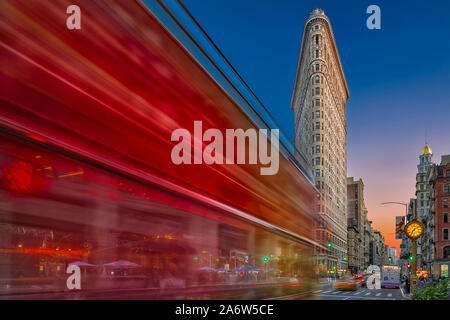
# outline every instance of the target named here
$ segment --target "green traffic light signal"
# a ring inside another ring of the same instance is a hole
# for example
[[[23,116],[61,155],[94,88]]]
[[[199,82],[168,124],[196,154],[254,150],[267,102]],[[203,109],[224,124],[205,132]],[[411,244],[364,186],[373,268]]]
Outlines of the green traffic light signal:
[[[328,243],[327,245],[330,249],[332,247],[332,243]]]
[[[336,266],[333,266],[333,270],[336,270]]]
[[[409,256],[409,260],[412,261],[414,260],[414,256]]]
[[[347,261],[347,257],[343,257],[343,261]]]
[[[267,256],[264,256],[263,259],[264,262],[266,262],[270,260],[271,259]]]

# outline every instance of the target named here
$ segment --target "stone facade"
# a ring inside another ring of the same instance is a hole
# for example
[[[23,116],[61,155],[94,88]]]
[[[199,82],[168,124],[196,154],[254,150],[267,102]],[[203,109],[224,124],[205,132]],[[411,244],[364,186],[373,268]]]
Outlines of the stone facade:
[[[308,160],[312,166],[315,183],[321,194],[318,210],[324,224],[316,226],[320,229],[317,234],[331,244],[328,251],[318,260],[319,267],[331,270],[335,267],[340,270],[347,270],[347,195],[346,178],[347,166],[346,143],[346,101],[350,96],[330,22],[321,9],[314,9],[305,23],[293,92],[291,106],[294,112],[295,130],[294,134],[295,146],[302,153],[307,155]]]
[[[347,239],[348,255],[348,268],[354,273],[358,273],[365,269],[364,252],[364,231],[367,212],[364,199],[364,184],[361,178],[356,182],[353,177],[347,178],[347,211],[348,235]]]
[[[434,258],[431,269],[431,273],[437,276],[441,276],[448,277],[448,270],[450,266],[450,237],[449,233],[450,229],[449,217],[450,213],[450,155],[442,156],[441,164],[435,166],[430,181],[432,188],[431,198],[434,203],[432,209],[432,213],[434,216]]]
[[[371,226],[372,221],[369,221],[366,216],[364,226],[364,266],[365,270],[371,263],[371,259],[372,255],[371,251],[372,249],[371,245],[373,236],[373,234]]]
[[[429,271],[431,261],[433,260],[433,252],[432,247],[433,237],[433,233],[430,227],[433,223],[433,217],[430,212],[431,201],[430,200],[430,186],[427,179],[427,173],[429,169],[433,167],[432,156],[433,158],[432,149],[427,145],[423,148],[419,157],[418,172],[416,175],[416,179],[417,219],[423,223],[426,227],[423,236],[418,239],[417,260],[417,264],[418,268]]]

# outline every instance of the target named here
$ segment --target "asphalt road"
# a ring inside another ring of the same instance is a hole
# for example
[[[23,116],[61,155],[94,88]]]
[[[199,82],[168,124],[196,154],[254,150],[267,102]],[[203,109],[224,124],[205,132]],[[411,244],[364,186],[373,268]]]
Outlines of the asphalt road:
[[[365,287],[361,287],[354,291],[345,291],[334,289],[331,283],[322,285],[313,292],[315,296],[311,299],[326,300],[407,300],[410,298],[400,289],[389,288],[375,289],[369,289]]]
[[[368,289],[365,287],[361,287],[354,291],[345,291],[334,289],[332,283],[323,283],[318,285],[316,289],[311,292],[300,293],[274,298],[276,300],[410,300],[409,296],[403,291],[400,289],[389,288],[375,289]]]

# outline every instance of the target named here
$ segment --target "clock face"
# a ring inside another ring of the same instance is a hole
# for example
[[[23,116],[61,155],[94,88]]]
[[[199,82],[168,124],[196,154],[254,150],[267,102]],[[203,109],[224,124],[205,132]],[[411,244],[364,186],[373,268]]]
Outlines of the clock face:
[[[413,221],[409,223],[408,223],[405,228],[405,233],[406,231],[407,236],[413,239],[417,238],[421,236],[424,230],[423,225],[417,221]]]

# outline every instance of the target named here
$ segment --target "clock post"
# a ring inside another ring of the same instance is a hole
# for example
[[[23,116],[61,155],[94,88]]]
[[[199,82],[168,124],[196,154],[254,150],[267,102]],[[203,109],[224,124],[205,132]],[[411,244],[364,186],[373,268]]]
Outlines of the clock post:
[[[413,239],[412,240],[412,255],[414,258],[411,265],[412,269],[412,272],[410,284],[410,294],[412,297],[415,288],[417,284],[418,280],[417,273],[417,238]]]
[[[417,239],[423,234],[425,227],[422,223],[417,220],[411,220],[405,227],[405,232],[407,236],[411,239],[412,243],[412,250],[411,254],[413,258],[413,260],[411,264],[412,270],[410,285],[410,295],[413,295],[414,291],[418,281],[417,272]]]

